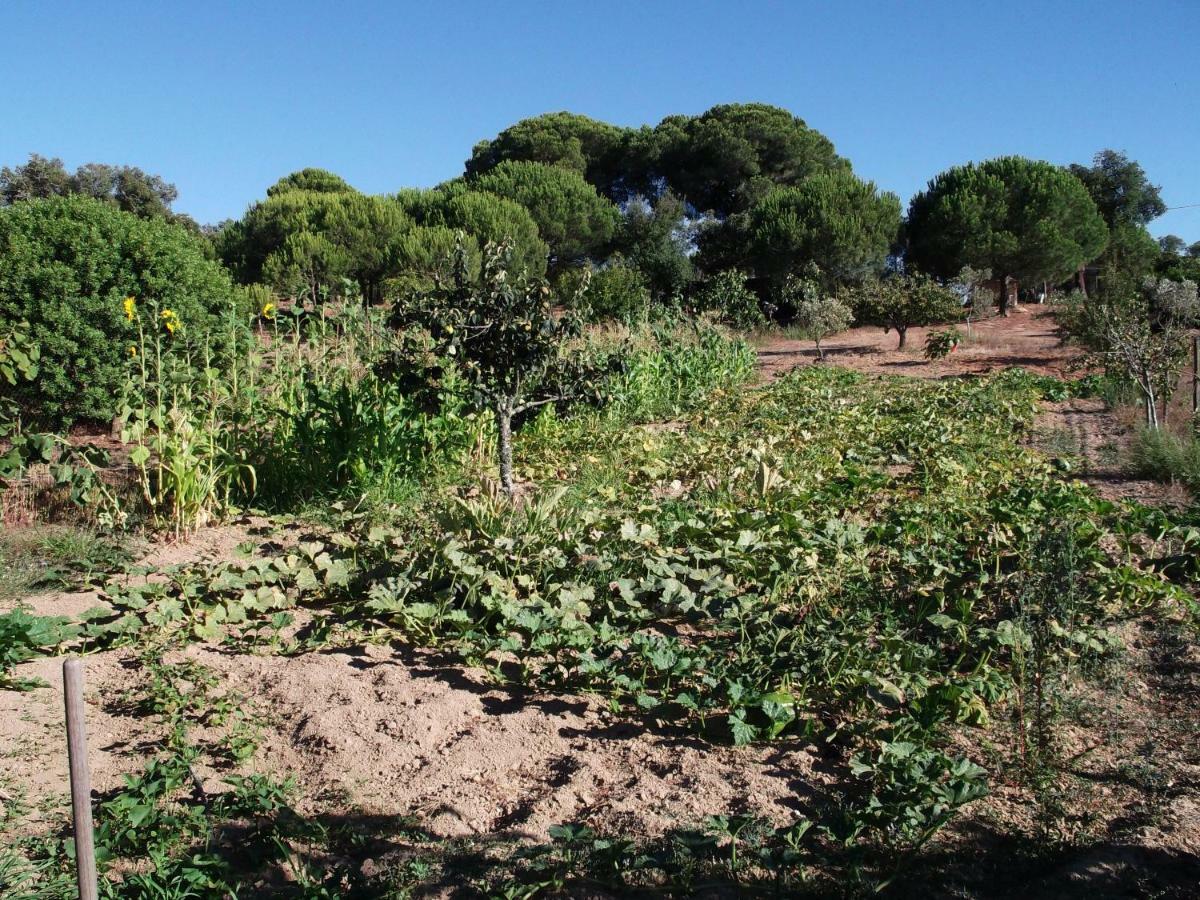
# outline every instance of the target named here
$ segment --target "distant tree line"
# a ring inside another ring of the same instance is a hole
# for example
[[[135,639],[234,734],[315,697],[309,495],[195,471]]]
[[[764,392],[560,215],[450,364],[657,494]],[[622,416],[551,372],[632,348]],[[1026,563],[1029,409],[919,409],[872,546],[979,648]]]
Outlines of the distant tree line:
[[[280,295],[316,301],[353,294],[376,304],[445,279],[461,234],[471,266],[478,271],[487,245],[506,241],[512,262],[534,277],[547,277],[563,297],[573,294],[580,270],[591,269],[589,294],[601,314],[630,316],[658,304],[714,309],[738,325],[796,316],[798,292],[868,296],[879,279],[901,274],[949,285],[967,272],[997,287],[1000,312],[1008,312],[1009,286],[1051,288],[1071,283],[1092,289],[1154,275],[1176,280],[1200,275],[1200,243],[1187,247],[1178,237],[1154,241],[1145,226],[1166,207],[1139,164],[1112,150],[1101,151],[1089,165],[1060,166],[1014,156],[954,167],[934,177],[903,214],[898,197],[857,176],[829,139],[786,110],[759,103],[718,105],[699,115],[672,115],[652,127],[627,128],[562,111],[525,119],[475,146],[461,176],[431,189],[406,189],[387,195],[364,195],[334,173],[309,167],[280,179],[238,219],[207,230],[170,209],[178,192],[162,178],[129,166],[87,164],[69,173],[60,160],[33,155],[25,165],[0,170],[0,205],[71,195],[84,195],[137,216],[180,224],[206,239],[206,249],[243,285],[265,285]],[[868,316],[880,303],[862,302],[855,313]]]

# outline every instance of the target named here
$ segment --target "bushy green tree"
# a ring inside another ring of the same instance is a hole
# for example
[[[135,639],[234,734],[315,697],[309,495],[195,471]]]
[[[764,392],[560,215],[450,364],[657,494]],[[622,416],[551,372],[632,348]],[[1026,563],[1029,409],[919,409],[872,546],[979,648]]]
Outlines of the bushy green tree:
[[[516,201],[485,191],[473,190],[465,183],[460,182],[453,185],[428,191],[406,192],[399,196],[419,224],[463,231],[473,239],[472,260],[476,269],[485,244],[509,242],[513,264],[535,278],[545,274],[549,252],[546,242],[541,239],[537,225],[528,209]]]
[[[644,319],[649,311],[651,298],[643,273],[635,267],[628,265],[622,257],[616,256],[602,268],[570,270],[561,277],[556,287],[560,298],[579,305],[579,312],[585,312],[590,321],[616,321],[630,323]]]
[[[571,398],[581,392],[595,389],[595,372],[569,346],[570,339],[578,334],[578,321],[572,316],[554,316],[551,309],[551,291],[543,281],[526,277],[513,267],[509,247],[488,245],[480,274],[472,274],[467,245],[459,242],[452,278],[434,286],[431,290],[397,306],[390,323],[401,336],[396,354],[382,367],[385,376],[394,377],[430,358],[455,361],[462,376],[471,384],[477,405],[492,410],[497,422],[501,487],[510,499],[515,493],[512,451],[513,420],[537,408]]]
[[[1176,238],[1179,244],[1169,243],[1162,249],[1155,263],[1155,275],[1174,281],[1188,280],[1200,283],[1200,241],[1184,248],[1182,239]]]
[[[1124,284],[1133,284],[1141,281],[1151,273],[1159,259],[1160,250],[1145,226],[1167,210],[1160,194],[1160,188],[1152,184],[1140,165],[1123,154],[1112,150],[1104,150],[1096,154],[1091,166],[1071,165],[1070,170],[1085,186],[1109,228],[1109,239],[1103,253],[1092,263],[1100,270],[1101,290],[1104,282],[1120,281]]]
[[[479,141],[466,165],[467,176],[477,176],[487,173],[506,161],[536,162],[564,168],[577,173],[607,195],[612,181],[619,177],[619,160],[626,130],[582,115],[561,111],[524,119],[505,129],[495,139]]]
[[[1035,283],[1062,281],[1083,264],[1098,257],[1108,237],[1105,223],[1083,183],[1067,170],[1049,163],[1012,156],[952,168],[935,177],[910,203],[907,225],[909,259],[922,271],[950,280],[965,266],[990,269],[1003,285],[1011,277]],[[1007,315],[1007,290],[1001,290],[1000,311]]]
[[[171,207],[179,195],[176,187],[157,175],[148,173],[137,167],[92,163],[83,164],[72,174],[68,173],[61,159],[49,159],[32,153],[26,164],[13,168],[6,167],[0,171],[0,202],[7,204],[28,200],[70,195],[81,195],[110,203],[118,208],[144,218],[163,218],[183,225],[193,231],[199,231],[199,226],[187,216],[172,212]]]
[[[669,190],[652,203],[639,196],[630,200],[626,205],[614,243],[626,260],[641,272],[652,295],[659,300],[666,300],[684,293],[696,276],[691,254],[692,233],[682,201]]]
[[[667,183],[698,210],[707,211],[721,219],[746,210],[776,186],[799,184],[810,176],[833,171],[849,171],[849,163],[837,155],[830,140],[785,109],[758,103],[717,105],[699,116],[667,116],[654,131],[653,152],[643,151],[643,155],[656,157],[654,164]]]
[[[577,172],[571,169],[534,162],[506,161],[471,181],[472,188],[513,200],[526,208],[537,225],[539,234],[550,248],[550,269],[556,271],[600,255],[612,240],[618,221],[618,210]]]
[[[953,291],[924,276],[897,273],[880,279],[873,279],[844,292],[843,296],[854,311],[857,321],[884,326],[885,333],[894,328],[898,334],[898,349],[905,348],[909,327],[938,324],[956,321],[961,315],[962,301]]]
[[[339,176],[324,169],[308,167],[292,173],[280,179],[267,190],[267,197],[273,197],[286,192],[296,190],[320,193],[352,193],[356,190]]]
[[[76,195],[17,203],[0,212],[0,332],[23,320],[41,353],[38,376],[16,394],[27,416],[49,423],[64,423],[79,419],[108,420],[115,414],[126,374],[130,350],[138,338],[138,318],[146,329],[163,329],[165,321],[154,316],[169,309],[180,326],[169,338],[175,342],[210,340],[216,319],[234,307],[234,288],[220,265],[206,258],[202,239],[160,219],[142,219],[104,202]],[[132,312],[128,315],[123,300],[133,297]]]
[[[45,157],[32,153],[25,165],[0,168],[0,202],[7,205],[22,201],[62,196],[73,193],[70,175],[65,168],[61,159]]]
[[[1121,224],[1137,226],[1144,226],[1165,212],[1166,206],[1160,195],[1160,187],[1151,184],[1143,168],[1124,154],[1110,149],[1105,149],[1095,155],[1091,166],[1072,164],[1068,169],[1084,184],[1102,216],[1110,227]]]
[[[822,271],[827,289],[840,282],[856,281],[880,273],[899,230],[901,213],[899,200],[894,194],[878,192],[873,183],[862,181],[848,171],[815,174],[794,187],[775,188],[751,208],[746,246],[743,256],[759,275],[781,288],[786,279],[813,263]]]
[[[380,302],[386,282],[404,272],[410,261],[408,235],[415,225],[400,202],[392,198],[360,194],[355,191],[315,191],[295,189],[277,192],[251,208],[242,221],[224,231],[218,243],[221,257],[243,284],[269,282],[282,292],[317,300],[340,293],[344,279],[355,281],[366,303]]]
[[[697,312],[715,313],[723,322],[735,328],[749,330],[766,325],[768,320],[759,296],[749,285],[747,273],[737,269],[725,269],[710,275],[697,284],[690,297],[690,306]]]

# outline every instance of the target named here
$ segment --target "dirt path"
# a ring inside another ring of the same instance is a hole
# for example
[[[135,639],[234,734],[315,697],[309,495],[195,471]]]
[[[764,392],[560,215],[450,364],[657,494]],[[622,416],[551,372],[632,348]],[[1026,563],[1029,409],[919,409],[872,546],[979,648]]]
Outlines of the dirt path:
[[[823,342],[827,362],[869,373],[934,378],[966,374],[979,374],[1015,366],[1039,373],[1062,376],[1079,357],[1078,351],[1061,345],[1052,311],[1046,307],[1024,306],[1007,318],[996,316],[972,325],[969,335],[954,353],[942,360],[927,361],[923,354],[927,333],[941,328],[910,328],[905,349],[897,349],[898,335],[875,326],[857,327]],[[767,376],[778,376],[796,367],[816,363],[817,354],[812,341],[770,336],[757,347],[760,370]]]

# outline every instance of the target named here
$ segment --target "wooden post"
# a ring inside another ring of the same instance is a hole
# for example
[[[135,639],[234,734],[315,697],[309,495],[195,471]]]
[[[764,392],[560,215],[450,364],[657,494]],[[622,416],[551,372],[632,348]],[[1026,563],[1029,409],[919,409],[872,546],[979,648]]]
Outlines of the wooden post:
[[[87,754],[83,693],[83,672],[81,660],[69,659],[64,662],[63,669],[69,763],[78,890],[80,900],[97,900],[97,872],[95,859],[90,776]]]
[[[1193,335],[1193,342],[1192,366],[1193,372],[1193,396],[1192,401],[1194,417],[1200,418],[1200,335]]]

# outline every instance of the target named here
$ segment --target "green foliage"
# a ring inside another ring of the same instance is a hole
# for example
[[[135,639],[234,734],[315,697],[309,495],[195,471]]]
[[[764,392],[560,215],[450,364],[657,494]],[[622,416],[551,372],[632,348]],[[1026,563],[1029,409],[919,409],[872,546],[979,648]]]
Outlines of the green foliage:
[[[170,206],[177,198],[177,189],[159,176],[147,173],[136,167],[90,163],[80,166],[73,175],[68,174],[60,158],[50,159],[32,153],[26,165],[0,170],[0,203],[11,204],[22,201],[72,195],[79,195],[106,202],[122,210],[144,218],[161,218],[183,225],[194,232],[200,230],[189,217],[171,212]]]
[[[156,219],[141,219],[98,201],[77,196],[21,203],[0,210],[0,332],[27,321],[29,339],[41,350],[37,378],[11,389],[26,416],[37,421],[68,422],[80,419],[107,420],[115,413],[131,345],[136,343],[139,324],[151,332],[163,329],[165,320],[150,321],[151,301],[160,312],[170,309],[181,326],[170,336],[174,343],[191,346],[234,306],[234,291],[226,274],[205,256],[201,241],[180,228]],[[139,311],[133,320],[127,317],[122,303],[125,297],[136,297]]]
[[[847,295],[859,321],[882,325],[886,331],[894,328],[899,336],[898,348],[905,348],[908,329],[913,326],[936,324],[957,320],[962,314],[961,301],[952,291],[921,275],[893,274],[881,279],[870,281],[848,291]]]
[[[755,355],[747,343],[700,319],[676,326],[655,325],[645,334],[633,334],[633,348],[624,350],[621,367],[607,379],[602,390],[606,404],[601,412],[605,420],[614,426],[665,420],[694,409],[711,398],[749,380],[754,371]],[[582,417],[580,427],[588,420]]]
[[[1160,188],[1150,183],[1145,172],[1139,164],[1122,153],[1106,148],[1094,155],[1091,167],[1072,163],[1069,169],[1085,186],[1109,227],[1126,226],[1144,226],[1165,212],[1166,206],[1160,195]]]
[[[465,244],[459,244],[451,283],[440,284],[395,309],[390,326],[404,336],[383,371],[403,375],[425,367],[427,358],[452,361],[469,386],[476,407],[494,411],[498,428],[501,485],[508,496],[514,495],[511,431],[514,418],[540,407],[596,392],[596,372],[579,353],[572,353],[566,342],[578,334],[578,324],[572,316],[554,317],[551,313],[549,286],[514,269],[511,248],[508,244],[488,246],[480,275],[473,277]]]
[[[882,271],[887,254],[896,238],[900,223],[900,201],[894,194],[880,194],[872,183],[862,181],[847,170],[812,175],[796,186],[776,188],[751,208],[744,257],[752,262],[755,272],[781,287],[789,274],[800,272],[807,264],[817,264],[829,284],[858,281]]]
[[[9,325],[6,332],[0,335],[0,380],[9,387],[15,387],[20,381],[31,381],[38,375],[38,363],[40,359],[40,346],[31,339],[29,322],[19,321]]]
[[[1130,448],[1134,468],[1139,474],[1162,482],[1183,484],[1194,491],[1200,492],[1200,438],[1194,433],[1177,433],[1161,428],[1148,428],[1139,430]]]
[[[13,672],[14,665],[48,654],[77,632],[65,617],[48,617],[34,616],[22,609],[16,609],[0,615],[0,690],[26,691],[38,687],[45,686],[45,682],[38,679],[17,678]]]
[[[606,267],[579,273],[569,272],[559,279],[558,291],[561,296],[569,297],[585,311],[590,322],[611,321],[631,323],[643,320],[649,315],[651,299],[644,276],[640,269],[632,267],[616,256]]]
[[[924,353],[926,359],[933,360],[945,358],[956,349],[961,341],[961,335],[957,329],[951,328],[929,333],[926,339]]]
[[[477,270],[481,262],[485,244],[507,242],[512,246],[514,265],[535,278],[545,274],[549,248],[539,235],[538,226],[528,210],[518,202],[485,191],[471,190],[461,183],[452,188],[443,188],[404,197],[403,201],[421,225],[465,232],[474,241],[471,248],[472,268]]]
[[[907,223],[909,260],[921,270],[945,279],[953,278],[965,266],[990,269],[997,279],[1012,277],[1031,282],[1058,282],[1100,254],[1106,245],[1108,228],[1083,184],[1067,170],[1044,162],[1017,157],[1003,157],[977,164],[973,163],[948,169],[932,180],[926,190],[911,199]]]
[[[222,233],[219,248],[222,258],[243,283],[269,283],[282,294],[314,302],[346,295],[346,279],[351,280],[367,303],[380,302],[386,281],[412,265],[410,239],[413,223],[401,204],[390,198],[364,195],[350,190],[316,191],[293,189],[280,191],[252,207],[242,221]]]
[[[538,233],[550,248],[551,269],[560,269],[598,256],[614,237],[619,217],[618,210],[578,173],[570,169],[535,162],[505,161],[470,181],[473,187],[517,202],[526,208],[537,225]]]
[[[286,192],[295,190],[319,193],[352,193],[356,191],[340,176],[326,170],[309,167],[292,173],[280,179],[267,190],[267,197],[273,197]]]
[[[524,161],[556,166],[576,172],[607,195],[611,184],[618,177],[617,166],[624,135],[624,129],[585,116],[566,112],[556,112],[522,120],[507,128],[494,139],[478,142],[466,164],[466,173],[469,177],[485,174],[506,161]]]
[[[820,360],[825,358],[820,342],[825,338],[848,329],[854,318],[851,309],[838,297],[825,291],[820,283],[820,270],[810,266],[803,275],[790,275],[782,292],[782,300],[791,315],[793,325],[814,341]]]
[[[1147,427],[1156,428],[1167,420],[1171,396],[1177,390],[1190,345],[1190,332],[1200,321],[1200,300],[1195,282],[1148,278],[1139,285],[1130,278],[1114,278],[1095,299],[1072,294],[1059,317],[1060,325],[1069,336],[1089,350],[1093,362],[1104,367],[1105,373],[1119,381],[1136,387],[1144,403]]]
[[[109,534],[93,529],[68,526],[44,526],[15,529],[0,537],[0,601],[18,600],[36,592],[48,590],[78,590],[90,586],[95,578],[119,571],[133,556],[126,543]]]
[[[626,206],[614,243],[625,259],[642,273],[655,300],[664,301],[683,295],[696,277],[695,266],[690,256],[691,230],[687,222],[685,209],[680,199],[667,190],[652,204],[639,197],[633,198]]]
[[[777,186],[797,185],[813,175],[849,170],[848,162],[836,155],[831,141],[785,109],[759,103],[717,105],[699,116],[669,116],[653,130],[657,151],[657,169],[671,187],[697,210],[712,212],[719,220],[747,210]]]
[[[735,269],[725,269],[705,278],[692,293],[689,304],[697,311],[711,313],[732,327],[744,330],[749,330],[766,325],[768,320],[759,297],[749,286],[746,273]]]

